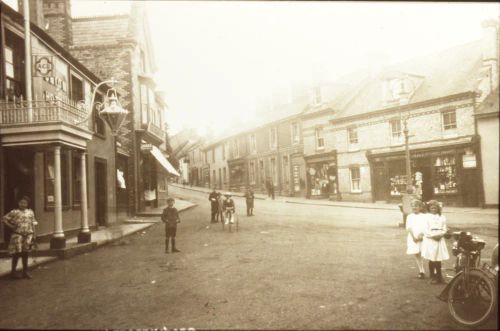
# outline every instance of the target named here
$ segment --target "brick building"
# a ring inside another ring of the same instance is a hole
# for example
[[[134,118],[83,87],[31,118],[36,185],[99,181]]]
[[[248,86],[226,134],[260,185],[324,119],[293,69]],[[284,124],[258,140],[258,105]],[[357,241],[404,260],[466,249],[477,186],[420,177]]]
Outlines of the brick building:
[[[116,87],[121,97],[122,106],[130,112],[116,140],[116,172],[121,179],[117,184],[117,211],[121,219],[138,212],[164,204],[167,196],[167,177],[168,171],[175,173],[160,147],[165,145],[166,137],[164,115],[166,107],[162,94],[157,90],[152,76],[156,68],[148,27],[148,21],[144,4],[135,2],[131,4],[129,12],[121,15],[71,18],[70,0],[42,0],[32,4],[43,4],[44,15],[49,21],[47,32],[68,49],[71,54],[97,75],[106,79],[114,78],[120,82]]]
[[[4,3],[0,3],[0,34],[1,38],[0,67],[0,197],[0,215],[4,214],[17,206],[18,199],[24,195],[28,196],[39,223],[37,230],[39,236],[50,238],[52,248],[64,248],[67,235],[79,233],[79,239],[84,242],[90,239],[90,229],[117,223],[115,189],[115,141],[104,122],[97,117],[88,117],[92,89],[101,82],[100,78],[70,54],[68,50],[44,31],[44,17],[40,13],[42,1],[34,1],[31,10],[31,49],[36,61],[44,59],[53,65],[51,74],[41,72],[34,66],[30,77],[24,64],[26,51],[25,44],[24,16]],[[8,243],[9,233],[7,229],[0,225],[0,244]],[[23,100],[31,82],[32,101]],[[45,2],[43,8],[53,8],[52,2]]]

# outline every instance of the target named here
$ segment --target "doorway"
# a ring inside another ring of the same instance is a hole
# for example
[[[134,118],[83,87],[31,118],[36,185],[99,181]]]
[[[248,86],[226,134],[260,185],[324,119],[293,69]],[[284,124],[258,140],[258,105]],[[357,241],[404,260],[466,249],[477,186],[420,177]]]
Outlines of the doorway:
[[[5,212],[7,212],[18,207],[18,201],[21,197],[26,196],[30,199],[30,208],[34,209],[34,188],[35,184],[34,179],[34,152],[26,149],[10,149],[6,148],[5,151],[5,201]],[[4,227],[4,242],[9,243],[11,232],[8,227]]]
[[[432,199],[434,194],[433,189],[431,174],[431,168],[427,166],[428,167],[420,167],[415,169],[415,173],[419,171],[422,175],[422,201],[428,201]]]
[[[107,222],[107,167],[106,160],[95,158],[95,185],[96,195],[95,193],[96,201],[96,226],[105,226]]]
[[[374,178],[374,201],[388,201],[388,196],[389,189],[387,183],[389,182],[386,169],[383,163],[378,165],[374,166],[373,170]]]
[[[479,199],[478,198],[478,180],[475,169],[463,169],[463,181],[462,185],[463,205],[465,207],[477,207]]]

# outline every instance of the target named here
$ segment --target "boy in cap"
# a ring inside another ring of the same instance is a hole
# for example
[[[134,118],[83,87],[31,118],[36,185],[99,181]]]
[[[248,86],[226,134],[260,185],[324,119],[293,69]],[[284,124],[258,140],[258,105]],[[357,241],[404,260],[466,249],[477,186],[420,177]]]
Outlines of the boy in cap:
[[[174,206],[175,200],[172,198],[168,198],[167,201],[168,206],[164,209],[162,214],[161,219],[165,224],[165,232],[166,236],[165,245],[165,253],[168,253],[169,239],[171,240],[172,250],[173,253],[180,252],[175,245],[175,240],[177,227],[177,223],[180,223],[179,215],[177,210]]]
[[[234,223],[234,219],[235,207],[234,200],[230,197],[232,196],[231,193],[228,192],[224,194],[226,198],[223,203],[223,209],[225,214],[228,211],[232,212],[231,213],[231,217],[228,219],[226,219],[225,224],[231,223],[232,224]]]

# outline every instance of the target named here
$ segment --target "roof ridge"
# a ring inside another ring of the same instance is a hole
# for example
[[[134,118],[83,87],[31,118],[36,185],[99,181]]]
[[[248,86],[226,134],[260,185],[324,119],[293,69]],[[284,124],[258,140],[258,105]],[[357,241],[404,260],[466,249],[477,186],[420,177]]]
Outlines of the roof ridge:
[[[89,20],[106,19],[110,19],[126,17],[128,16],[129,17],[131,16],[130,13],[118,13],[116,14],[96,15],[95,15],[75,16],[70,18],[74,21],[77,20]]]

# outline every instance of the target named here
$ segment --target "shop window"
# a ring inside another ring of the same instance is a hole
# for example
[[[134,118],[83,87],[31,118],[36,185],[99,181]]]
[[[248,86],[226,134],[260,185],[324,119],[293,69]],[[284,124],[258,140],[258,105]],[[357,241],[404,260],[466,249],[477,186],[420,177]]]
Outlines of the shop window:
[[[295,144],[299,143],[300,141],[300,137],[299,124],[296,122],[295,122],[291,124],[292,138],[292,143]]]
[[[276,149],[277,145],[277,128],[274,127],[269,130],[269,145],[270,149]]]
[[[282,167],[283,165],[283,174],[284,182],[287,186],[289,183],[289,171],[288,166],[289,168],[288,160],[288,156],[283,156]]]
[[[444,130],[456,129],[457,128],[456,115],[456,110],[450,110],[442,113],[443,125]]]
[[[81,203],[81,182],[82,178],[81,167],[81,162],[80,155],[74,153],[72,160],[72,168],[73,174],[72,172],[73,184],[73,206],[80,205]],[[87,184],[87,201],[89,201],[88,196],[89,192],[88,183]],[[86,176],[88,179],[88,166],[85,167],[87,171]],[[87,163],[87,157],[86,160]]]
[[[324,147],[324,143],[323,128],[316,128],[315,132],[316,140],[316,145],[317,149],[323,149]]]
[[[434,181],[434,194],[444,194],[457,193],[457,185],[456,166],[455,157],[451,156],[444,156],[435,158],[434,167],[434,174],[435,172]]]
[[[391,196],[400,196],[401,194],[406,192],[407,182],[406,169],[405,164],[405,160],[399,160],[395,161],[391,161],[389,164],[390,193]]]
[[[351,186],[351,192],[361,192],[360,179],[360,168],[358,167],[352,167],[350,168]]]
[[[254,184],[255,182],[255,170],[254,166],[255,166],[254,162],[250,162],[249,165],[249,180],[251,184]]]
[[[251,134],[249,137],[250,143],[250,149],[251,153],[256,153],[257,149],[256,141],[256,137],[255,134]]]
[[[358,143],[358,134],[357,129],[356,127],[352,127],[348,129],[348,138],[349,144],[354,145]]]
[[[46,208],[53,208],[55,204],[54,186],[55,180],[54,152],[46,152],[44,156],[45,162],[45,205]],[[69,206],[68,167],[68,160],[67,155],[62,151],[60,156],[61,176],[61,184],[62,206],[67,207]]]
[[[275,185],[276,185],[277,181],[277,173],[276,164],[276,160],[275,158],[271,158],[270,161],[270,167],[271,177]]]
[[[318,196],[327,197],[331,194],[337,194],[337,171],[336,167],[334,163],[320,162],[322,163],[313,163],[309,166],[308,173],[310,192],[310,196]],[[300,184],[299,174],[295,172],[294,176],[295,178],[295,185]],[[298,171],[298,167],[296,170],[293,171]]]

